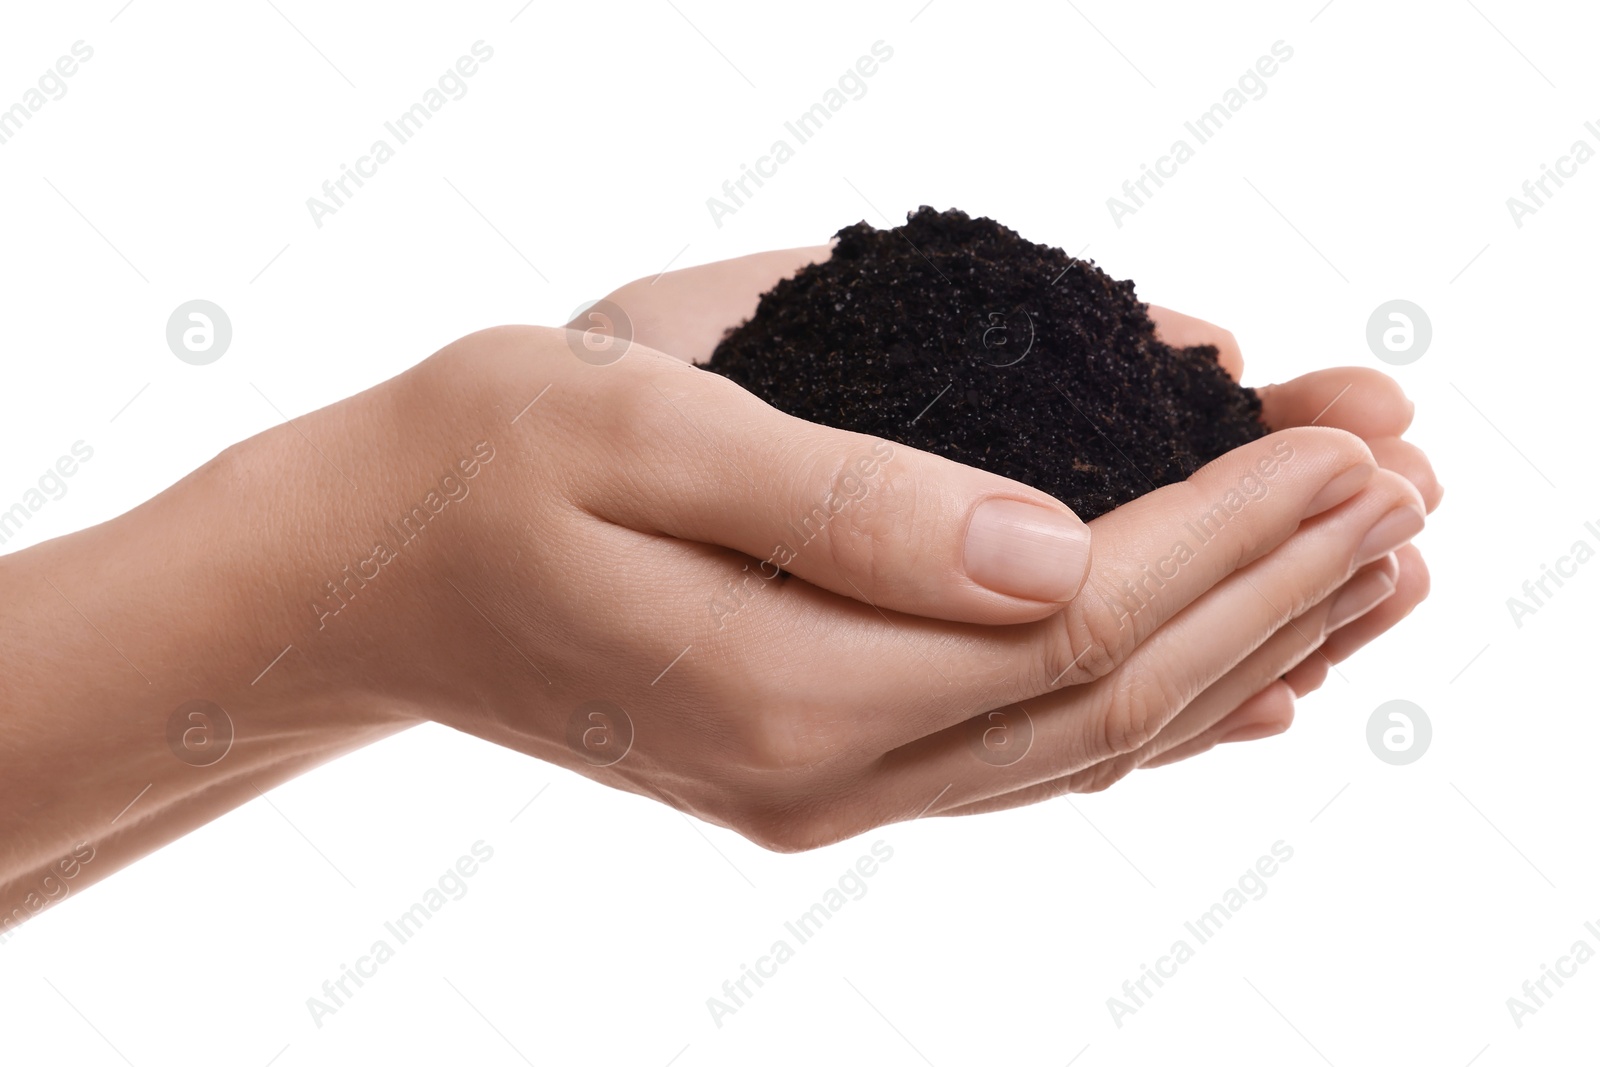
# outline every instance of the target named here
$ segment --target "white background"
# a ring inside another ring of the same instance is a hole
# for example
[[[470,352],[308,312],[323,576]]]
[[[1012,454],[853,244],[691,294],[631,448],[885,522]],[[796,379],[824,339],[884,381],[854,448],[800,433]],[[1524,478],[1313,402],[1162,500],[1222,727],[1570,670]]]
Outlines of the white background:
[[[245,435],[303,413],[392,375],[459,335],[500,322],[554,323],[627,279],[767,248],[813,243],[863,217],[881,226],[923,203],[981,213],[1138,280],[1142,297],[1229,325],[1258,384],[1342,363],[1381,367],[1363,336],[1371,310],[1392,297],[1418,302],[1434,323],[1431,349],[1394,373],[1419,405],[1412,437],[1430,451],[1448,495],[1420,542],[1434,573],[1434,595],[1409,621],[1333,675],[1286,735],[1133,777],[1109,792],[973,820],[924,820],[802,856],[769,855],[729,833],[441,728],[418,729],[284,786],[44,914],[0,948],[0,1060],[89,1064],[626,1063],[1147,1064],[1203,1056],[1224,1063],[1491,1065],[1591,1061],[1600,962],[1589,964],[1519,1029],[1505,1002],[1600,919],[1600,868],[1593,851],[1597,562],[1517,627],[1505,602],[1596,523],[1593,303],[1600,161],[1590,163],[1519,229],[1505,202],[1600,119],[1592,9],[1495,1],[1206,4],[813,3],[785,6],[725,2],[368,4],[97,2],[6,7],[0,32],[0,106],[9,106],[78,39],[95,55],[1,152],[0,505],[10,505],[79,438],[96,454],[7,551],[120,514]],[[414,141],[318,230],[304,203],[481,38],[495,55]],[[305,1004],[480,838],[495,850],[469,888],[319,1029]],[[705,1004],[881,837],[895,852],[854,900],[737,1014],[714,1026]],[[1281,39],[1294,57],[1145,207],[1116,227],[1104,203]],[[1281,839],[1295,854],[1229,925],[1119,1029],[1105,1003]],[[855,99],[719,229],[704,204],[881,39],[895,52]],[[210,367],[181,364],[164,343],[168,313],[191,298],[215,300],[232,316],[233,347]],[[1395,697],[1422,705],[1435,727],[1431,750],[1410,767],[1380,763],[1364,740],[1372,709]]]

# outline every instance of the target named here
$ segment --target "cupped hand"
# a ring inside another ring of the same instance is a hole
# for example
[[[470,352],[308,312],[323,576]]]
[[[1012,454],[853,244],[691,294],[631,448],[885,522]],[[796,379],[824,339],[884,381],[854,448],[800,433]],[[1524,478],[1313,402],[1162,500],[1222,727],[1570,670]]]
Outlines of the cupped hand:
[[[1257,691],[1239,693],[1239,677],[1207,694],[1133,758],[1055,784],[1058,789],[1102,788],[1134,766],[1156,766],[1194,755],[1221,742],[1251,740],[1283,732],[1293,720],[1295,698],[1319,686],[1333,667],[1403,619],[1428,593],[1428,574],[1420,554],[1409,544],[1353,574],[1343,604],[1329,603],[1316,642],[1305,640],[1305,625],[1289,620],[1305,649]],[[762,292],[805,265],[827,258],[831,247],[824,245],[758,254],[668,273],[626,285],[611,295],[604,306],[608,318],[580,316],[571,326],[576,329],[624,330],[626,335],[692,362],[705,362],[725,331],[751,315]],[[1443,493],[1425,454],[1403,438],[1415,408],[1391,378],[1367,368],[1349,367],[1316,371],[1284,384],[1258,387],[1265,422],[1275,430],[1318,425],[1344,430],[1363,439],[1378,466],[1401,475],[1415,487],[1427,512],[1435,509]],[[1234,335],[1209,322],[1153,305],[1150,314],[1162,339],[1177,346],[1210,345],[1217,349],[1219,363],[1238,381],[1245,365]]]
[[[418,714],[665,802],[783,850],[814,847],[920,814],[969,810],[1141,758],[1167,731],[1263,687],[1312,648],[1337,606],[1327,600],[1359,568],[1382,560],[1422,524],[1422,498],[1407,480],[1379,469],[1359,437],[1319,426],[1287,430],[1228,453],[1185,482],[1160,488],[1095,521],[1096,550],[1072,597],[1021,597],[972,580],[967,543],[974,511],[993,498],[1046,512],[1061,506],[1029,489],[913,449],[788,417],[728,381],[636,341],[612,354],[586,345],[579,331],[505,327],[462,339],[391,384],[421,438],[408,468],[448,459],[447,441],[495,440],[502,459],[485,465],[449,536],[417,552],[425,619],[408,600],[380,610],[393,629],[372,638],[386,687],[401,687]],[[1022,759],[988,742],[995,712],[1026,714],[1032,739]],[[1207,531],[1176,560],[1174,532]]]
[[[1429,593],[1429,575],[1423,556],[1409,543],[1351,580],[1370,586],[1389,585],[1393,591],[1367,611],[1335,622],[1325,642],[1279,678],[1212,723],[1191,737],[1175,733],[1145,755],[1141,767],[1161,766],[1201,753],[1220,743],[1254,740],[1282,733],[1293,723],[1295,700],[1320,687],[1336,666],[1405,618]],[[1442,488],[1424,452],[1401,437],[1409,427],[1415,408],[1392,378],[1369,368],[1345,367],[1315,371],[1283,384],[1257,387],[1266,423],[1275,429],[1316,425],[1336,427],[1361,436],[1380,465],[1407,478],[1420,493],[1429,514],[1442,500]],[[1217,349],[1220,364],[1238,381],[1245,363],[1234,334],[1209,322],[1153,305],[1149,310],[1162,338],[1173,345],[1211,345]]]

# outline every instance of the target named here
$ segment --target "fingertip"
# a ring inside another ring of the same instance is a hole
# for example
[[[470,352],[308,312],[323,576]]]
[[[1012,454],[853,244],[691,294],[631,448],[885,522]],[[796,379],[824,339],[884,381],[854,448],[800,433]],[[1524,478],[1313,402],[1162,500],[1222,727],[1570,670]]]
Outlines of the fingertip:
[[[1396,580],[1398,597],[1413,607],[1427,597],[1431,591],[1431,573],[1421,552],[1414,544],[1407,543],[1395,552],[1398,567]]]
[[[1174,347],[1210,346],[1216,348],[1218,364],[1236,381],[1241,378],[1244,364],[1241,350],[1237,340],[1231,331],[1202,319],[1150,303],[1146,308],[1156,329],[1157,340]]]
[[[1221,744],[1261,739],[1283,733],[1292,725],[1295,712],[1295,692],[1285,680],[1275,681],[1234,709],[1203,733],[1141,764],[1141,769],[1152,769],[1177,763],[1202,754]]]
[[[1330,662],[1320,650],[1294,667],[1281,680],[1289,686],[1297,699],[1304,697],[1322,686],[1330,672]]]
[[[1295,716],[1296,693],[1288,683],[1279,679],[1255,695],[1228,716],[1219,726],[1224,732],[1217,743],[1233,743],[1262,739],[1280,734],[1288,730],[1292,724]]]
[[[1364,367],[1335,367],[1311,372],[1285,383],[1256,389],[1262,401],[1262,418],[1268,425],[1277,428],[1318,425],[1340,428],[1367,438],[1399,436],[1410,426],[1415,410],[1415,404],[1405,396],[1395,380],[1373,369]]]
[[[1348,500],[1370,483],[1378,468],[1374,462],[1364,460],[1353,465],[1327,481],[1306,506],[1302,519],[1308,519],[1320,514]]]
[[[1381,437],[1369,441],[1369,447],[1380,465],[1402,475],[1414,485],[1420,494],[1425,510],[1431,514],[1438,506],[1442,499],[1443,489],[1426,454],[1417,446],[1398,437]]]

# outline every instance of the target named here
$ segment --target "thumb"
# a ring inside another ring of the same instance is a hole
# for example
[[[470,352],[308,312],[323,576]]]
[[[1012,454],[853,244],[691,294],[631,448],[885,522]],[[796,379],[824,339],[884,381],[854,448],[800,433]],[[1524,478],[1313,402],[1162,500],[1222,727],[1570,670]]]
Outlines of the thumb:
[[[1053,614],[1082,589],[1090,564],[1090,529],[1059,500],[1023,484],[896,443],[810,423],[781,413],[729,380],[634,345],[627,362],[632,373],[610,376],[605,384],[610,439],[629,453],[587,487],[591,510],[618,524],[733,549],[755,558],[767,579],[784,570],[824,589],[883,608],[946,620],[999,625],[1031,621]]]

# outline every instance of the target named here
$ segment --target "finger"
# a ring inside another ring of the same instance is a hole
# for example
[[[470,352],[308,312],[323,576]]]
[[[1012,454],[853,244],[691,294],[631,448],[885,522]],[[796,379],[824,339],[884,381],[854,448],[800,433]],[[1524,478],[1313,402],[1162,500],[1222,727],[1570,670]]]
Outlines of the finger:
[[[1132,755],[1134,764],[1141,766],[1175,747],[1213,728],[1243,703],[1307,659],[1317,657],[1328,633],[1373,610],[1396,593],[1393,572],[1398,568],[1388,556],[1360,570],[1334,594],[1282,627],[1249,656],[1187,705],[1157,736]]]
[[[1165,343],[1174,347],[1212,346],[1217,349],[1218,362],[1235,381],[1240,380],[1243,370],[1243,358],[1237,341],[1231,332],[1206,321],[1152,304],[1147,306],[1149,314],[1155,325],[1157,337]]]
[[[1236,450],[1179,485],[1169,486],[1095,521],[1111,549],[1094,559],[1095,591],[1039,622],[1003,627],[956,624],[884,610],[823,588],[821,570],[835,562],[832,551],[818,555],[817,581],[771,580],[738,552],[699,543],[720,525],[691,514],[744,495],[741,522],[763,514],[762,500],[777,496],[778,479],[768,477],[758,498],[731,474],[700,488],[663,490],[647,472],[659,464],[647,457],[602,465],[594,479],[606,479],[611,468],[632,473],[623,496],[653,509],[690,505],[690,514],[664,512],[661,521],[621,523],[606,508],[617,487],[584,481],[578,501],[601,528],[588,555],[634,559],[633,571],[671,575],[671,583],[598,585],[586,593],[615,608],[604,615],[658,619],[660,669],[676,663],[658,686],[649,676],[636,680],[657,699],[719,700],[748,712],[704,726],[712,747],[729,766],[814,772],[824,762],[864,768],[892,749],[964,722],[982,712],[1100,676],[1127,657],[1146,636],[1240,566],[1295,535],[1306,512],[1328,513],[1327,501],[1359,494],[1362,479],[1376,477],[1368,453],[1357,439],[1334,430],[1293,430]],[[928,550],[938,531],[886,538],[886,551]],[[1154,570],[1181,540],[1192,554],[1165,578]],[[610,639],[604,629],[561,636],[581,647],[604,646]],[[1253,478],[1268,488],[1251,499],[1239,490]],[[898,564],[882,555],[875,561],[882,575]],[[902,487],[892,480],[877,487],[887,494]]]
[[[950,786],[944,806],[956,806],[1076,773],[1084,768],[1139,751],[1190,703],[1285,626],[1346,581],[1357,567],[1383,556],[1418,530],[1423,518],[1414,488],[1394,474],[1379,472],[1368,488],[1344,505],[1301,526],[1300,531],[1273,552],[1225,579],[1137,646],[1121,665],[1093,684],[1021,703],[1015,722],[1031,726],[1032,742],[1024,757],[997,767],[970,747],[995,721],[978,719],[886,755],[883,776],[905,795]],[[1282,640],[1314,648],[1321,632],[1292,634]],[[1239,691],[1229,708],[1255,690]],[[1276,675],[1264,675],[1258,690]]]
[[[1114,765],[1106,764],[1049,782],[936,813],[950,816],[982,814],[1039,803],[1068,794],[1098,792],[1110,787],[1135,768],[1125,760]],[[1240,734],[1254,732],[1258,738],[1282,733],[1293,723],[1295,695],[1285,683],[1274,680],[1267,688],[1251,697],[1236,712]],[[1214,729],[1192,739],[1147,763],[1139,765],[1137,769],[1162,766],[1201,754],[1221,742],[1222,737]]]
[[[1408,479],[1417,488],[1423,499],[1427,511],[1431,514],[1442,500],[1443,490],[1430,462],[1422,451],[1414,445],[1398,437],[1380,437],[1367,440],[1368,445],[1380,467],[1395,471]]]
[[[1297,426],[1323,425],[1342,429],[1368,440],[1383,437],[1398,437],[1410,426],[1415,405],[1405,397],[1398,384],[1390,377],[1370,368],[1346,367],[1315,371],[1282,384],[1256,387],[1262,403],[1262,420],[1275,429]]]
[[[753,558],[753,581],[786,573],[881,609],[952,621],[999,624],[1039,620],[1055,614],[1083,588],[1090,568],[1089,529],[1062,503],[1031,487],[901,445],[803,421],[778,411],[728,380],[633,345],[623,363],[586,370],[597,403],[580,406],[586,432],[612,444],[612,453],[573,494],[588,510],[628,527],[735,549]],[[1084,627],[1121,629],[1121,648],[1147,626],[1127,626],[1115,610],[1126,602],[1138,606],[1167,580],[1146,574],[1149,561],[1170,557],[1176,539],[1194,540],[1216,530],[1220,544],[1197,565],[1184,567],[1161,599],[1181,605],[1240,563],[1241,554],[1264,551],[1290,534],[1310,503],[1326,506],[1355,492],[1375,467],[1363,444],[1335,430],[1300,430],[1250,443],[1203,468],[1188,481],[1156,490],[1100,518],[1116,546],[1090,611],[1069,614],[1064,627],[1080,638],[1075,656],[1085,652]],[[1313,499],[1329,489],[1336,498]],[[1072,657],[1053,668],[1060,675]]]
[[[633,346],[627,374],[592,376],[599,402],[585,407],[591,433],[612,444],[610,459],[573,494],[592,513],[634,529],[735,549],[749,557],[751,580],[759,584],[786,573],[881,609],[946,620],[995,625],[1033,621],[1054,614],[1084,586],[1090,561],[1090,530],[1063,503],[1029,486],[902,445],[785,415],[728,380]]]
[[[1276,428],[1297,425],[1326,425],[1344,429],[1366,439],[1381,467],[1398,471],[1412,481],[1422,495],[1426,509],[1431,513],[1442,497],[1442,490],[1423,451],[1398,437],[1410,424],[1415,407],[1390,377],[1366,368],[1339,368],[1307,374],[1288,383],[1257,388],[1263,404],[1263,421]]]
[[[1209,748],[1235,729],[1261,738],[1286,729],[1290,720],[1281,717],[1282,701],[1257,701],[1263,692],[1281,681],[1282,674],[1316,653],[1327,631],[1369,611],[1394,593],[1397,567],[1392,554],[1364,566],[1333,594],[1284,624],[1257,649],[1204,690],[1139,749],[1036,786],[991,797],[948,813],[965,814],[1023,805],[1067,793],[1101,791],[1139,767],[1164,765],[1172,751],[1190,752],[1190,744],[1205,735],[1210,740],[1190,754]],[[1289,695],[1289,714],[1292,719],[1292,692],[1285,684],[1282,690]],[[1224,729],[1224,721],[1234,724]]]
[[[1397,551],[1398,573],[1396,579],[1396,594],[1372,612],[1333,632],[1322,649],[1322,655],[1309,659],[1286,674],[1285,679],[1300,697],[1320,687],[1333,666],[1343,662],[1408,616],[1428,596],[1431,580],[1425,561],[1414,545],[1406,545]]]
[[[1296,697],[1286,683],[1277,680],[1261,693],[1257,694],[1229,716],[1217,731],[1217,743],[1238,743],[1263,739],[1285,733],[1293,724]]]
[[[1283,683],[1288,705],[1262,696],[1272,692],[1272,683],[1259,690],[1246,670],[1248,660],[1190,705],[1138,756],[1138,767],[1156,767],[1190,756],[1222,742],[1267,737],[1287,729],[1293,713],[1293,690]],[[1334,632],[1369,613],[1395,594],[1399,565],[1394,552],[1362,568],[1329,599],[1321,624],[1323,632]],[[1324,658],[1325,638],[1319,637],[1318,647],[1309,655],[1296,657],[1294,662],[1281,661],[1267,669],[1273,683],[1281,683],[1284,673],[1311,660]],[[1241,689],[1253,694],[1234,707]],[[1296,630],[1304,631],[1307,624],[1297,623]],[[1195,745],[1201,737],[1209,739],[1202,745]],[[1261,657],[1262,649],[1251,657]],[[1287,709],[1288,718],[1280,716]]]
[[[1294,720],[1296,700],[1293,690],[1285,681],[1277,680],[1249,699],[1214,728],[1142,765],[1141,769],[1165,766],[1202,754],[1218,744],[1262,739],[1286,732]]]
[[[623,326],[632,341],[692,363],[706,363],[726,332],[754,315],[761,295],[808,264],[827,260],[832,245],[822,245],[765,252],[677,270],[629,282],[605,298],[623,312]],[[567,327],[582,330],[592,325],[581,315]]]
[[[1325,625],[1329,635],[1312,655],[1306,656],[1276,681],[1288,692],[1287,719],[1276,715],[1286,709],[1278,700],[1262,697],[1275,691],[1269,686],[1194,736],[1140,763],[1141,768],[1162,766],[1201,753],[1217,744],[1259,739],[1285,731],[1292,720],[1294,698],[1310,690],[1299,690],[1291,682],[1298,675],[1324,678],[1352,633],[1371,632],[1359,644],[1365,644],[1392,625],[1381,620],[1394,614],[1391,606],[1413,597],[1420,600],[1415,576],[1422,559],[1413,545],[1406,545],[1360,571],[1344,589],[1349,590],[1368,573],[1380,573],[1389,586],[1389,594],[1368,601],[1353,591],[1343,609],[1334,607]],[[1370,620],[1380,620],[1377,628],[1370,628]]]
[[[1327,628],[1332,632],[1317,651],[1215,722],[1180,743],[1167,745],[1159,754],[1138,761],[1139,769],[1162,767],[1199,755],[1219,744],[1263,739],[1286,731],[1293,722],[1296,699],[1322,683],[1332,663],[1340,662],[1391,627],[1412,610],[1427,594],[1427,574],[1420,554],[1414,545],[1407,545],[1360,571],[1346,588],[1358,580],[1361,574],[1379,570],[1394,582],[1394,592],[1366,612],[1358,612],[1351,621],[1340,624],[1340,611],[1331,611]],[[1071,792],[1091,791],[1085,785],[1106,788],[1120,776],[1106,775],[1093,782],[1063,780],[1053,788],[1039,787],[1036,795],[1024,790],[1007,804],[984,803],[981,810],[995,810]],[[1157,737],[1164,742],[1181,727],[1176,720]],[[1315,684],[1305,684],[1314,676]]]

